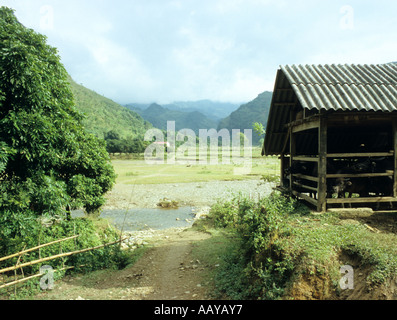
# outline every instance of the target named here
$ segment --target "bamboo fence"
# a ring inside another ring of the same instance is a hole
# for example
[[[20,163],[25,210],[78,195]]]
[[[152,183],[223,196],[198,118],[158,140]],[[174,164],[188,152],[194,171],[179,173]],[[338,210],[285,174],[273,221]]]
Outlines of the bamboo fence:
[[[65,257],[94,250],[122,242],[129,238],[123,238],[113,242],[104,244],[97,246],[78,250],[72,251],[34,260],[29,262],[21,263],[20,262],[21,257],[25,254],[39,249],[44,247],[76,238],[80,235],[76,235],[74,236],[68,237],[34,247],[29,249],[23,250],[14,254],[4,257],[0,258],[0,262],[16,257],[18,258],[16,265],[1,269],[0,270],[0,275],[4,273],[12,271],[16,272],[17,269],[21,269],[23,278],[0,285],[0,289],[26,281],[37,277],[44,276],[41,273],[27,277],[24,277],[22,268],[25,267],[49,261],[56,259]],[[54,272],[75,268],[71,266],[55,270]]]

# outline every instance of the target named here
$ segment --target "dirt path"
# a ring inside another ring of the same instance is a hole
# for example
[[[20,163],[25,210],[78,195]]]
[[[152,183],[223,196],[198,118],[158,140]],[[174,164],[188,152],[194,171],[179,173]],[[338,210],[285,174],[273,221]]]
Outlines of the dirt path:
[[[144,254],[135,264],[122,270],[114,270],[94,273],[86,276],[74,277],[67,277],[56,283],[54,289],[38,295],[35,299],[60,300],[161,300],[204,300],[208,298],[202,272],[207,266],[200,261],[194,259],[191,253],[195,242],[209,239],[210,235],[190,229],[175,229],[156,231],[153,236],[147,239],[149,247]]]
[[[176,300],[206,299],[207,297],[204,284],[202,283],[203,279],[200,272],[206,267],[198,260],[196,260],[191,256],[192,244],[197,241],[200,241],[209,237],[210,235],[195,231],[189,230],[172,234],[162,243],[154,248],[134,266],[135,270],[144,270],[142,274],[143,278],[142,282],[143,286],[152,288],[149,293],[143,297],[146,300]]]

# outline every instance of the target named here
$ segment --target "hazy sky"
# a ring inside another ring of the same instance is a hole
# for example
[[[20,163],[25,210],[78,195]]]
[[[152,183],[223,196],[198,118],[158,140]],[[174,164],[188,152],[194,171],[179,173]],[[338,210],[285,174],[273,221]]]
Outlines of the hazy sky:
[[[277,70],[280,65],[291,64],[360,63],[382,63],[397,61],[397,0],[343,0],[136,0],[1,0],[0,4],[16,9],[16,15],[21,23],[47,36],[49,44],[58,48],[63,63],[74,80],[119,103],[140,102],[168,103],[173,101],[209,99],[217,101],[248,102],[265,90],[272,91]]]

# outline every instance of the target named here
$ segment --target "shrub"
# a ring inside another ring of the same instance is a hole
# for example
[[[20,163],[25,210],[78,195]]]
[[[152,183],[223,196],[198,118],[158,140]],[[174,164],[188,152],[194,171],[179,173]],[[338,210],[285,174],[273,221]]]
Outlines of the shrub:
[[[296,202],[277,193],[273,193],[268,197],[261,199],[257,202],[240,195],[234,198],[230,202],[218,203],[212,207],[209,217],[214,220],[216,226],[233,230],[240,239],[240,248],[231,252],[225,258],[224,269],[220,270],[220,277],[218,277],[218,287],[231,297],[239,299],[273,299],[278,297],[283,293],[283,289],[294,267],[294,260],[284,252],[282,239],[289,236],[291,232],[289,221],[289,216],[297,212],[304,213],[303,208]]]

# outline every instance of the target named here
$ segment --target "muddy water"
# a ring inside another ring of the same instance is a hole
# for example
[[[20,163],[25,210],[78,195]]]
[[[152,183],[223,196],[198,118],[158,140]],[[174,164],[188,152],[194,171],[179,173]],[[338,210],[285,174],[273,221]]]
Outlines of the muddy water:
[[[190,207],[182,207],[175,209],[158,209],[149,208],[122,210],[115,209],[113,210],[103,210],[100,217],[108,220],[120,230],[127,231],[140,231],[149,229],[160,230],[177,227],[187,227],[192,225],[195,216],[193,211],[194,209]],[[80,217],[84,216],[83,211],[78,210],[72,212],[72,217]]]

